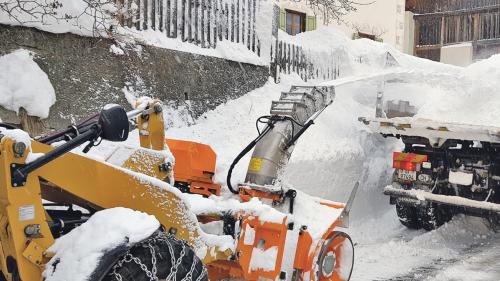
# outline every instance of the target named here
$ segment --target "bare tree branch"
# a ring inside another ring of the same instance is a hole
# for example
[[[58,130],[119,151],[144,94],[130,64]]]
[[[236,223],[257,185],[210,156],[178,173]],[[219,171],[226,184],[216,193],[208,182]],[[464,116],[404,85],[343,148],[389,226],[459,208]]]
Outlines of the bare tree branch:
[[[77,0],[84,4],[83,9],[73,14],[68,14],[64,12],[63,5],[59,0],[0,0],[0,11],[5,13],[20,25],[25,25],[37,23],[47,25],[61,21],[66,21],[81,29],[89,29],[89,26],[80,22],[84,17],[92,19],[92,25],[90,28],[94,36],[102,32],[110,33],[109,24],[116,16],[116,11],[109,8],[114,6],[114,0]]]
[[[334,21],[339,22],[343,22],[343,17],[349,13],[357,11],[358,6],[371,5],[377,1],[373,1],[368,3],[361,3],[351,0],[306,0],[309,6],[314,10],[316,14],[322,14],[324,23],[326,25]]]

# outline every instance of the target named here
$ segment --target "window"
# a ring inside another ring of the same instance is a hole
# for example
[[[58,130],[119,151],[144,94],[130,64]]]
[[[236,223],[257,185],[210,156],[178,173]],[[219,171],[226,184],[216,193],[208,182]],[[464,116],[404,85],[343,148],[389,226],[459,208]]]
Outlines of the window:
[[[287,10],[286,11],[286,32],[291,35],[295,35],[302,32],[306,31],[305,26],[305,21],[306,17],[305,14],[293,11]]]
[[[317,24],[316,25],[317,20],[315,15],[307,15],[303,13],[286,9],[280,9],[279,22],[279,28],[284,31],[291,35],[295,35],[302,32],[316,30]]]

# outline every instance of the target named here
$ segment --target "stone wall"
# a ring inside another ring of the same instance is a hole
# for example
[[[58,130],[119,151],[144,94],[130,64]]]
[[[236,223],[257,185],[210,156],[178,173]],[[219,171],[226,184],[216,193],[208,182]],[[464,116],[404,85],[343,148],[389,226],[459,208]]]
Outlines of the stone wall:
[[[269,75],[267,66],[258,66],[188,53],[142,45],[132,44],[123,45],[124,55],[118,55],[110,51],[110,46],[116,42],[109,39],[82,37],[71,34],[53,34],[29,28],[0,25],[0,56],[20,48],[36,52],[35,60],[47,74],[55,89],[57,101],[52,107],[49,118],[43,120],[46,130],[65,127],[73,120],[77,120],[97,112],[104,104],[117,103],[130,108],[125,98],[123,90],[126,86],[131,91],[161,99],[167,104],[188,108],[187,112],[194,118],[230,99],[236,98],[256,88],[261,87],[267,80]],[[10,112],[0,107],[0,118],[8,122],[19,123],[18,118],[14,112]]]

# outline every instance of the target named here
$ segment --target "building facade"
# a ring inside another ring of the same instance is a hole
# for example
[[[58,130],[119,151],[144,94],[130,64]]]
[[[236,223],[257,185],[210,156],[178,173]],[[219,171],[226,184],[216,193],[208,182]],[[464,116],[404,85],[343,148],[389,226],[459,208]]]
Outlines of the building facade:
[[[357,10],[350,12],[343,17],[341,22],[331,19],[326,18],[321,11],[313,9],[306,0],[299,1],[295,0],[281,0],[277,3],[280,7],[280,28],[288,33],[292,35],[302,32],[313,30],[319,27],[327,25],[341,31],[351,38],[355,38],[364,37],[387,43],[402,51],[404,47],[405,11],[405,0],[362,0],[356,1],[362,5],[356,5]]]
[[[483,59],[500,52],[500,0],[406,0],[405,51],[416,56],[446,63],[464,66],[478,60]]]

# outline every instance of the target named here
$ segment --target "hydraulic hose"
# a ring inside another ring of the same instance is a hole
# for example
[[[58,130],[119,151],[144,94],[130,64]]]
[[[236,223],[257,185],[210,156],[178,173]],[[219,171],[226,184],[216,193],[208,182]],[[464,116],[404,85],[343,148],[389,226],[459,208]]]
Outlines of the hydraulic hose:
[[[229,169],[227,177],[227,185],[229,190],[234,194],[238,194],[239,192],[238,190],[234,189],[231,183],[232,172],[234,168],[237,164],[249,151],[253,149],[258,142],[274,127],[274,121],[270,119],[270,120],[266,128],[250,143],[241,151],[233,161]]]

